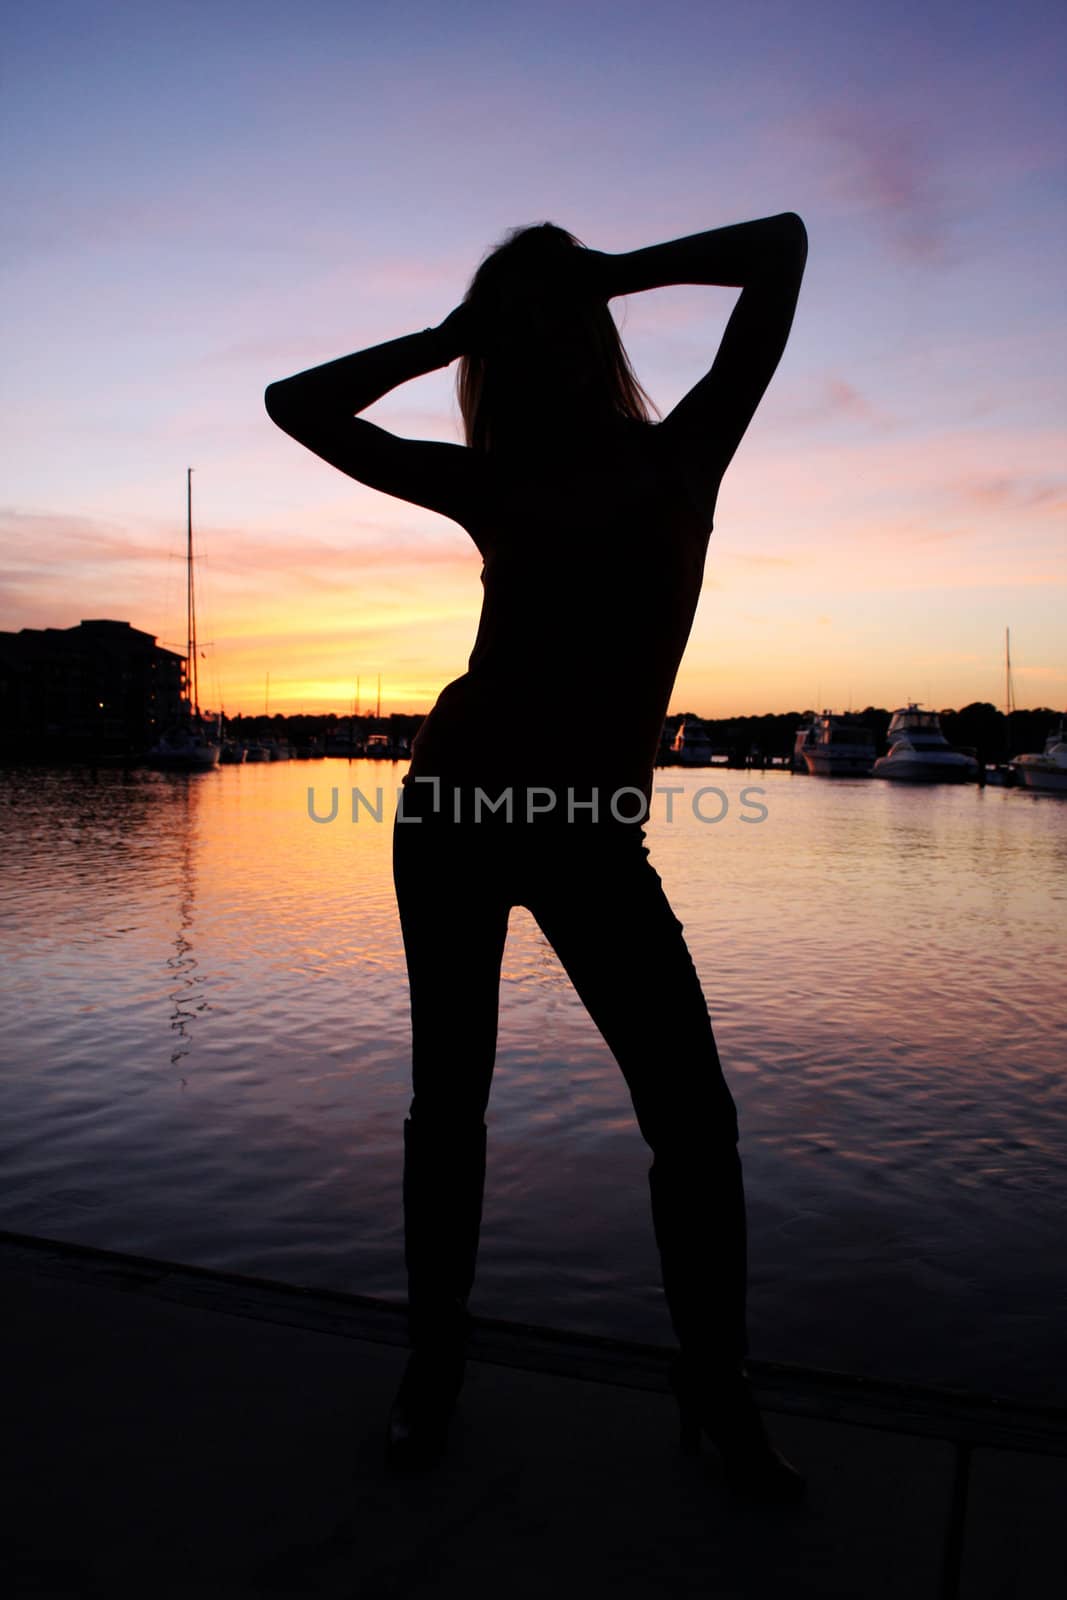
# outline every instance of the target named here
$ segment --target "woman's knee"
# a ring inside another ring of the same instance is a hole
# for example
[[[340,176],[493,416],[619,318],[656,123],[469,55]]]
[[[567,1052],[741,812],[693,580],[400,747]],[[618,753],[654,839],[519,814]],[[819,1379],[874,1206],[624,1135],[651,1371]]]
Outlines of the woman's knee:
[[[656,1156],[682,1156],[687,1162],[713,1159],[715,1150],[727,1150],[739,1143],[739,1127],[736,1103],[721,1073],[696,1090],[667,1099],[659,1095],[634,1101],[641,1135]]]
[[[423,1086],[416,1089],[409,1106],[408,1118],[420,1128],[435,1130],[445,1138],[454,1137],[458,1142],[479,1130],[484,1123],[488,1102],[488,1093],[468,1087],[465,1091],[444,1094],[438,1089]]]

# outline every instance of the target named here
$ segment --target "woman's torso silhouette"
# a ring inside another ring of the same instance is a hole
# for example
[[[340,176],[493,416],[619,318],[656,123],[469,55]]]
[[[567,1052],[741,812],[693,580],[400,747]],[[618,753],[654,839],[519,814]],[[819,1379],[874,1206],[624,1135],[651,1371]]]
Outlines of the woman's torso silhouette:
[[[562,792],[568,786],[599,786],[605,798],[624,786],[650,794],[651,775],[670,694],[699,598],[711,520],[690,502],[663,426],[620,418],[615,425],[516,456],[485,456],[472,483],[463,523],[483,556],[483,606],[467,672],[444,688],[414,742],[410,776],[476,784],[540,783]]]

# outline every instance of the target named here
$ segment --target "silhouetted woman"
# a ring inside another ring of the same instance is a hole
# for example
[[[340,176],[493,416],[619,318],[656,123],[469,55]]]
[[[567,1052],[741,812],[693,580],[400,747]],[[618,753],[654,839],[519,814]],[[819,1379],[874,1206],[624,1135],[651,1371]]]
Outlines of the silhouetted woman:
[[[806,260],[806,228],[789,212],[621,254],[598,253],[552,223],[515,230],[481,262],[461,305],[436,327],[392,340],[269,386],[265,403],[274,422],[318,455],[359,481],[457,520],[483,555],[483,608],[468,671],[444,689],[417,735],[394,826],[394,874],[410,981],[414,1092],[404,1130],[403,1194],[411,1356],[390,1413],[387,1455],[397,1465],[437,1459],[463,1379],[485,1172],[486,1113],[496,1044],[499,977],[510,907],[529,907],[624,1072],[641,1132],[653,1153],[648,1182],[666,1300],[679,1347],[669,1368],[686,1450],[698,1448],[701,1429],[717,1444],[731,1485],[759,1497],[793,1499],[805,1482],[768,1441],[746,1374],[746,1222],[735,1107],[722,1072],[700,982],[643,840],[659,738],[698,599],[719,484],[785,349]],[[662,422],[653,425],[607,305],[611,298],[678,283],[742,288],[712,367]],[[355,415],[399,384],[455,361],[467,446],[401,439]]]

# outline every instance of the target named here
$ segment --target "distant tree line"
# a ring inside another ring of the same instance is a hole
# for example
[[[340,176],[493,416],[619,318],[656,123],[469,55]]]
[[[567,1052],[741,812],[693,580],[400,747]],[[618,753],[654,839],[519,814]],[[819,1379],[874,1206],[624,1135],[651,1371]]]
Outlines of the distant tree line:
[[[938,711],[943,732],[951,745],[972,750],[981,762],[995,762],[1028,751],[1041,751],[1047,734],[1057,725],[1060,713],[1048,708],[1012,711],[1010,719],[990,702],[974,702],[958,710],[949,708]],[[697,712],[682,712],[669,717],[665,726],[665,744],[669,744],[682,721],[691,718],[704,723],[713,748],[726,756],[730,764],[744,766],[753,758],[780,759],[792,756],[797,729],[815,713],[810,708],[780,713],[722,718],[701,717]],[[396,741],[412,739],[424,719],[422,714],[394,713],[383,718],[332,713],[235,716],[226,718],[227,727],[236,739],[284,737],[292,744],[304,744],[343,729],[351,729],[357,739],[372,733],[387,733]],[[870,706],[842,717],[871,729],[879,754],[884,753],[892,710]]]
[[[1048,708],[1012,711],[1009,721],[1004,712],[988,702],[974,702],[960,709],[944,708],[938,712],[944,736],[952,746],[973,750],[981,762],[1003,761],[1022,752],[1043,750],[1046,735],[1058,724],[1060,713]],[[753,755],[780,759],[792,755],[797,729],[816,714],[811,708],[783,713],[722,718],[700,718],[708,732],[713,749],[727,753],[730,764],[745,765]],[[839,718],[871,729],[879,755],[887,750],[887,731],[893,712],[888,708],[868,706],[862,710],[841,714]],[[672,737],[681,721],[697,713],[682,713],[668,718],[667,730]]]
[[[292,714],[225,715],[225,727],[229,736],[239,741],[266,738],[287,739],[291,746],[310,743],[312,739],[323,740],[327,734],[351,732],[354,739],[359,740],[372,733],[385,733],[396,742],[412,738],[424,719],[424,714],[395,713],[385,716],[341,714],[332,713]],[[214,712],[205,714],[213,718]]]

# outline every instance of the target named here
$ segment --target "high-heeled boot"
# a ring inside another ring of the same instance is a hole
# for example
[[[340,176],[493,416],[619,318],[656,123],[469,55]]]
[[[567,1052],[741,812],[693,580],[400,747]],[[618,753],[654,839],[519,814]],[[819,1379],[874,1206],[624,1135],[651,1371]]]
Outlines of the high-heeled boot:
[[[408,1328],[411,1354],[389,1414],[385,1459],[392,1467],[427,1466],[439,1460],[446,1446],[448,1429],[464,1379],[469,1322],[467,1303],[474,1281],[484,1193],[487,1130],[484,1123],[465,1130],[407,1120],[404,1124],[404,1176],[405,1258],[408,1280]]]
[[[743,1365],[731,1371],[707,1371],[687,1360],[685,1352],[676,1352],[671,1359],[669,1378],[679,1409],[681,1450],[689,1455],[699,1453],[701,1432],[705,1432],[719,1451],[727,1484],[736,1494],[766,1502],[793,1503],[805,1497],[807,1481],[771,1443],[751,1391],[747,1369]]]
[[[672,1358],[669,1378],[679,1408],[681,1449],[689,1454],[699,1450],[702,1430],[718,1448],[728,1484],[735,1492],[767,1501],[796,1501],[805,1493],[805,1478],[772,1446],[752,1394],[747,1371],[747,1229],[741,1160],[735,1143],[724,1143],[711,1150],[658,1152],[649,1171],[654,1230],[660,1255],[666,1301],[680,1349]]]

